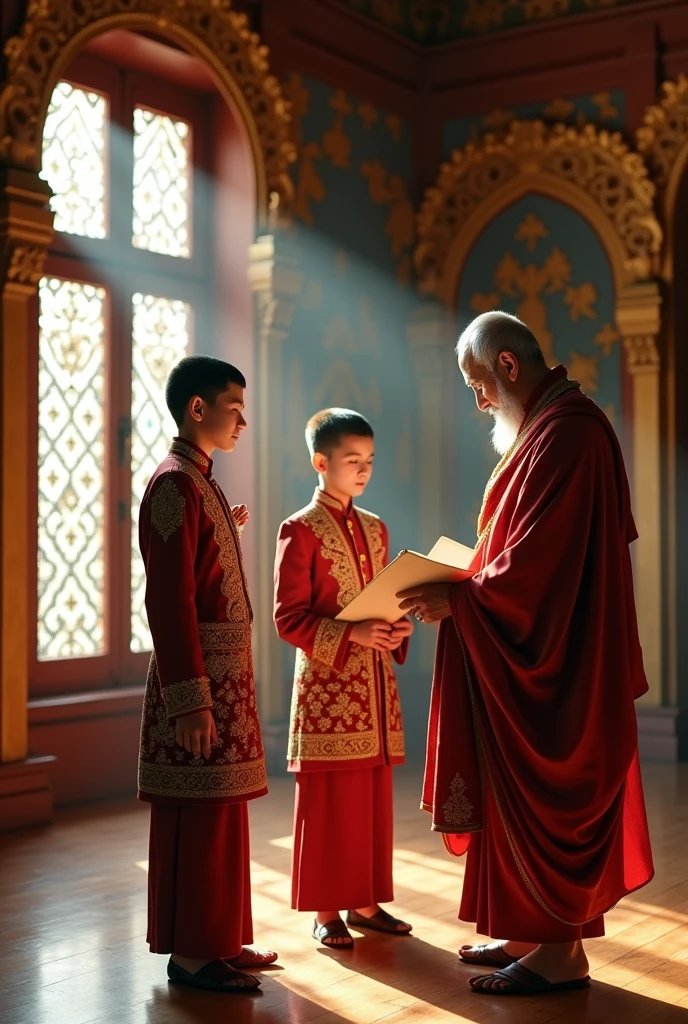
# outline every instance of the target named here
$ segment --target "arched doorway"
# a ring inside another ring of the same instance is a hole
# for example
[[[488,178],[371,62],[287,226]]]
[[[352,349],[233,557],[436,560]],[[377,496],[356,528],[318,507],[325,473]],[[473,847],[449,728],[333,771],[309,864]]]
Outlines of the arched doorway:
[[[262,439],[280,402],[275,393],[275,349],[279,349],[297,276],[277,252],[273,233],[278,214],[287,215],[291,199],[289,117],[277,80],[269,74],[266,51],[248,30],[244,16],[204,0],[178,7],[172,16],[163,0],[114,0],[92,7],[55,1],[31,7],[20,35],[9,45],[6,83],[0,97],[0,156],[4,165],[1,200],[7,213],[0,227],[0,287],[2,291],[2,443],[4,452],[1,489],[3,570],[0,588],[1,762],[21,762],[27,751],[28,651],[33,630],[30,618],[35,578],[32,562],[32,455],[26,422],[36,376],[31,364],[36,345],[36,294],[49,250],[55,261],[44,281],[44,303],[76,302],[84,306],[84,287],[88,286],[93,319],[105,321],[108,298],[98,280],[89,280],[83,269],[94,264],[91,239],[80,241],[81,272],[69,275],[54,237],[49,189],[39,176],[45,120],[58,83],[71,75],[88,47],[102,55],[128,35],[131,42],[151,47],[167,41],[181,57],[188,54],[222,99],[227,116],[226,135],[233,136],[233,152],[223,170],[233,179],[233,188],[225,189],[223,210],[232,222],[231,238],[243,251],[225,245],[211,255],[246,293],[246,274],[257,300],[255,326],[251,309],[237,316],[240,299],[224,308],[225,327],[244,339],[243,358],[256,393],[252,411]],[[193,306],[178,268],[168,267],[170,278],[177,274],[179,295],[160,294],[160,261],[185,255],[158,249],[158,267],[140,262],[155,245],[133,242],[131,269],[141,273],[141,286],[134,292],[134,274],[128,288],[143,312],[155,302],[167,303],[162,320]],[[108,409],[120,399],[119,415],[109,419],[109,451],[103,454],[103,489],[110,464],[120,461],[126,442],[124,392],[136,390],[130,369],[113,383],[107,397]],[[150,129],[176,130],[185,122],[183,111],[168,111],[151,99],[133,104]],[[253,466],[265,452],[254,451],[246,470],[252,477],[253,507],[270,507],[271,473],[253,476]],[[260,535],[254,580],[270,579],[272,560]],[[263,706],[271,716],[269,641],[261,670]],[[270,606],[264,601],[257,615],[259,629],[267,642]],[[258,515],[257,532],[268,536],[276,524]],[[202,332],[216,335],[210,350],[218,351],[218,325],[205,324]],[[197,302],[199,315],[203,306],[200,272]],[[120,335],[132,335],[131,318]],[[250,193],[252,210],[246,218],[246,198]],[[111,173],[111,183],[116,190],[122,183]],[[95,683],[112,682],[116,671]],[[176,339],[183,348],[184,326]],[[107,357],[113,365],[116,345]],[[130,562],[128,549],[119,553]]]

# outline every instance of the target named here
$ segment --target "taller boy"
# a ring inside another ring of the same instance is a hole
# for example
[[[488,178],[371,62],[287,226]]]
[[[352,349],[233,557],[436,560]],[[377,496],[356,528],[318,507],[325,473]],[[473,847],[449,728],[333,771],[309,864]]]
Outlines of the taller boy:
[[[296,772],[295,830],[292,869],[292,908],[316,912],[312,935],[326,945],[350,948],[354,943],[338,912],[348,907],[348,924],[404,935],[411,927],[381,910],[378,903],[392,901],[393,800],[391,766],[404,762],[404,742],[401,712],[392,658],[403,664],[413,626],[406,618],[393,625],[372,621],[351,625],[336,620],[336,616],[387,562],[388,544],[387,528],[377,516],[354,507],[353,499],[361,495],[372,475],[374,444],[372,427],[362,416],[350,410],[332,409],[315,414],[306,427],[306,440],[320,484],[310,504],[281,525],[277,542],[275,620],[279,636],[297,648],[288,755],[290,770]]]
[[[152,952],[173,954],[168,965],[169,980],[230,992],[257,988],[259,981],[239,969],[273,962],[277,956],[246,949],[252,938],[247,801],[267,793],[263,748],[257,714],[251,653],[252,616],[237,530],[248,516],[243,506],[231,508],[212,474],[212,450],[232,452],[246,424],[243,417],[245,378],[234,366],[209,357],[195,356],[182,360],[169,376],[166,398],[180,434],[150,481],[140,509],[140,544],[147,576],[146,607],[154,646],[144,700],[139,767],[139,798],[151,803],[148,940]]]

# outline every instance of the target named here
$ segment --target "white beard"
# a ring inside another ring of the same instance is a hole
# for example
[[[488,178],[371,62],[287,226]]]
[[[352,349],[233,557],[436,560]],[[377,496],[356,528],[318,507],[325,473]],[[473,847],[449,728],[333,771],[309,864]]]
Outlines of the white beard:
[[[488,410],[494,419],[494,425],[491,434],[491,443],[496,452],[501,456],[507,452],[516,439],[523,417],[523,409],[519,401],[504,388],[499,380],[497,386],[500,405],[498,409]]]

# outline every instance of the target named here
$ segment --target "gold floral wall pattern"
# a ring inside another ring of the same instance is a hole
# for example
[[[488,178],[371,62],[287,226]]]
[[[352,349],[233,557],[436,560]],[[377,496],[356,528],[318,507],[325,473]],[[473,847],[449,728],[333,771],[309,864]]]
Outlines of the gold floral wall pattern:
[[[471,217],[481,219],[490,208],[496,213],[503,204],[499,197],[509,194],[514,198],[531,190],[559,197],[586,212],[608,248],[618,256],[619,286],[651,278],[657,269],[662,234],[653,212],[654,189],[640,155],[631,152],[620,136],[588,125],[579,130],[562,125],[547,127],[543,122],[515,122],[505,137],[489,135],[479,143],[468,143],[464,148],[453,152],[450,160],[442,165],[436,185],[427,190],[417,221],[418,242],[413,256],[422,292],[449,300],[457,267],[449,265],[453,258],[462,259],[456,245]]]

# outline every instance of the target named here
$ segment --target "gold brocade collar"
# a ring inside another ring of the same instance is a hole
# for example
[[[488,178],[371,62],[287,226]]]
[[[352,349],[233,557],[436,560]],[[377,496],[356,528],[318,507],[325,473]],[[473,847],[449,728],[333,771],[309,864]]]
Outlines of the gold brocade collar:
[[[212,468],[212,461],[202,450],[192,443],[176,436],[173,441],[168,454],[186,459],[194,464],[204,476],[209,476]]]
[[[354,508],[352,499],[347,509],[338,499],[333,497],[319,487],[315,489],[313,500],[316,504],[322,504],[331,509],[339,512],[343,515],[348,515]]]
[[[496,513],[485,523],[484,519],[488,500],[499,478],[508,467],[516,454],[529,435],[541,415],[557,400],[569,394],[580,391],[580,383],[570,379],[566,376],[559,376],[534,404],[526,416],[512,445],[502,457],[493,471],[485,488],[481,509],[478,519],[478,547],[486,540],[489,535]]]

